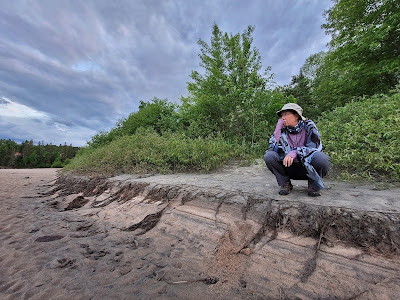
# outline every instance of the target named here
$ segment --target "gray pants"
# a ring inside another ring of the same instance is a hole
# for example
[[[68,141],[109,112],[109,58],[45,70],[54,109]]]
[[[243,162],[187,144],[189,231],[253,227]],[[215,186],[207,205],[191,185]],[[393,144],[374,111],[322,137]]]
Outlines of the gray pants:
[[[264,156],[264,160],[269,170],[275,175],[277,182],[279,186],[284,186],[290,179],[299,180],[309,180],[309,184],[316,190],[319,190],[312,180],[308,178],[306,169],[300,161],[296,158],[293,163],[290,167],[283,167],[283,160],[280,159],[279,154],[274,151],[267,151]],[[327,155],[322,152],[317,152],[313,154],[311,164],[317,172],[322,179],[327,174],[330,167],[330,159]]]

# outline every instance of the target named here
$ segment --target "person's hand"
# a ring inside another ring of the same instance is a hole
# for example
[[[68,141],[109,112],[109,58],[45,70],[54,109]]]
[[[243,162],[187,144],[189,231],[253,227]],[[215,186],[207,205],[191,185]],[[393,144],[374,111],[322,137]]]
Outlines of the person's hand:
[[[277,122],[277,124],[275,130],[281,130],[284,126],[284,122],[282,118],[280,118]]]
[[[286,167],[290,167],[292,164],[294,159],[289,155],[286,155],[283,161],[283,165]]]
[[[280,118],[277,123],[274,133],[275,140],[278,141],[280,138],[281,134],[281,130],[283,127],[283,120]]]

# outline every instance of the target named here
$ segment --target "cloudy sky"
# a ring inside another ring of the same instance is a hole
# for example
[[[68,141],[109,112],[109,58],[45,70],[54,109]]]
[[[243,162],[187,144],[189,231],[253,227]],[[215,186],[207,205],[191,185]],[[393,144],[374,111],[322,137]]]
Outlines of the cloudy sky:
[[[192,70],[200,70],[198,54],[200,50],[197,40],[210,41],[212,25],[216,23],[223,32],[241,33],[250,25],[255,26],[253,46],[260,51],[264,69],[271,65],[277,85],[289,84],[292,75],[297,74],[308,56],[326,49],[329,38],[320,27],[324,22],[323,12],[333,4],[330,0],[120,0],[16,0],[12,1],[0,0],[0,138],[14,140],[20,142],[33,139],[35,143],[40,142],[84,146],[96,132],[108,130],[120,119],[137,110],[140,101],[148,101],[155,97],[179,103],[180,96],[187,96],[186,85]]]

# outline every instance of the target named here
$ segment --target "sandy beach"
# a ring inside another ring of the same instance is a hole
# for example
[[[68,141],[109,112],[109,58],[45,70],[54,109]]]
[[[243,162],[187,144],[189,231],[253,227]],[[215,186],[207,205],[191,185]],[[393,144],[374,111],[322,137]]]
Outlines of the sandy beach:
[[[246,218],[239,204],[218,202],[186,184],[160,185],[160,179],[145,178],[128,181],[118,178],[113,181],[86,181],[78,182],[83,188],[75,193],[56,188],[55,181],[59,174],[57,169],[14,170],[0,169],[0,299],[244,299],[396,299],[400,293],[400,262],[398,256],[386,256],[370,253],[354,246],[323,244],[314,239],[295,235],[282,231],[265,233],[254,242],[261,226],[251,215],[251,207],[247,205]],[[225,199],[219,191],[214,198]]]

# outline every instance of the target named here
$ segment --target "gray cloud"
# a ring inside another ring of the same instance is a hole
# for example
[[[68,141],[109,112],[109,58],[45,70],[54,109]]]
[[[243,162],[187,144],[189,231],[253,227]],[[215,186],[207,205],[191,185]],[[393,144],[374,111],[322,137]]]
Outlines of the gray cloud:
[[[74,0],[68,1],[55,0],[29,1],[4,1],[0,5],[0,94],[1,104],[8,99],[44,114],[47,120],[0,116],[0,138],[45,140],[56,144],[65,142],[81,146],[96,132],[109,129],[119,119],[136,110],[140,100],[148,101],[154,97],[165,98],[175,102],[186,95],[186,83],[192,70],[200,70],[198,54],[200,50],[197,42],[200,38],[208,42],[211,36],[211,27],[215,21],[222,31],[233,33],[242,32],[250,25],[256,25],[253,45],[259,49],[264,68],[271,65],[277,84],[288,84],[292,75],[297,73],[309,55],[323,50],[328,40],[320,26],[324,22],[322,14],[331,4],[331,0],[289,0],[285,1],[261,0],[247,1],[231,0],[215,1],[211,0],[165,1],[148,0],[122,1],[93,0],[83,1]]]
[[[9,102],[7,100],[0,98],[0,104],[5,105],[7,105]]]

